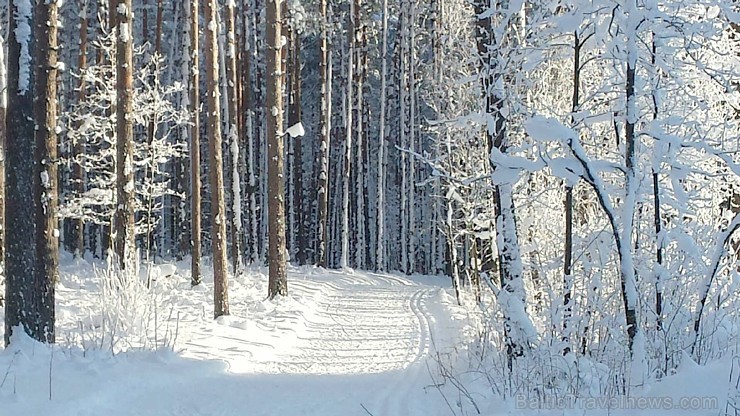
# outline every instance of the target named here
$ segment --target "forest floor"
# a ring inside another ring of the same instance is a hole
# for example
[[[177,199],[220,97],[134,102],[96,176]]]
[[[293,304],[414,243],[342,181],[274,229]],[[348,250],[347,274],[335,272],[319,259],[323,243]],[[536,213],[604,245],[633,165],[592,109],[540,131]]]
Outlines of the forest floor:
[[[289,269],[289,297],[266,301],[267,279],[265,268],[251,268],[230,279],[230,315],[212,319],[212,282],[207,264],[204,283],[191,289],[187,262],[157,266],[141,273],[141,279],[120,289],[107,289],[100,278],[105,266],[64,256],[57,291],[57,344],[52,348],[15,335],[11,347],[0,351],[0,416],[241,416],[280,415],[363,416],[512,415],[583,416],[726,415],[730,373],[737,367],[732,357],[700,367],[688,359],[677,374],[642,387],[640,395],[654,401],[647,404],[595,397],[590,401],[550,402],[530,408],[530,402],[496,396],[489,376],[499,370],[475,368],[475,355],[466,349],[476,324],[475,304],[457,307],[448,278],[329,270],[307,267]],[[679,406],[682,398],[717,399],[701,409]],[[153,279],[151,290],[141,284],[147,274]]]

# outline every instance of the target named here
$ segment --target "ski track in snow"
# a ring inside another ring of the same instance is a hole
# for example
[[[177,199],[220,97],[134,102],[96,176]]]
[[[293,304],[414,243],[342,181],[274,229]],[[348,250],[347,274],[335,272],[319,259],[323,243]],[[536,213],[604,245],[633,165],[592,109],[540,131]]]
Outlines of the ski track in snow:
[[[116,358],[98,359],[69,358],[55,366],[54,400],[48,398],[48,379],[48,359],[34,359],[32,372],[27,370],[16,386],[0,386],[0,415],[146,415],[209,416],[232,415],[367,415],[369,411],[374,416],[441,415],[449,412],[436,392],[427,388],[431,383],[427,368],[437,365],[429,358],[438,331],[449,334],[455,332],[454,326],[435,326],[436,319],[429,306],[439,315],[440,287],[448,286],[445,278],[417,278],[361,272],[300,268],[289,272],[289,297],[271,302],[260,300],[266,285],[265,276],[256,276],[252,273],[234,278],[230,300],[232,316],[211,319],[209,282],[191,291],[184,278],[174,285],[171,296],[176,299],[169,328],[177,324],[176,355],[158,352],[128,352]],[[61,288],[63,296],[75,297],[60,308],[60,317],[70,317],[84,302],[84,291]],[[0,364],[10,362],[12,367],[20,360],[0,354]],[[74,327],[74,320],[68,319],[64,331]]]
[[[272,331],[273,343],[250,340],[249,328],[240,329],[237,321],[232,328],[215,330],[207,324],[180,346],[185,357],[219,359],[227,363],[233,373],[305,374],[371,374],[403,369],[419,361],[427,355],[430,343],[429,324],[420,304],[426,301],[431,289],[427,286],[391,276],[363,274],[333,276],[329,275],[309,276],[306,280],[295,279],[289,282],[292,295],[300,299],[309,299],[315,306],[307,311],[289,311],[271,314],[263,320],[252,322],[246,316],[244,326],[252,324],[264,331]]]

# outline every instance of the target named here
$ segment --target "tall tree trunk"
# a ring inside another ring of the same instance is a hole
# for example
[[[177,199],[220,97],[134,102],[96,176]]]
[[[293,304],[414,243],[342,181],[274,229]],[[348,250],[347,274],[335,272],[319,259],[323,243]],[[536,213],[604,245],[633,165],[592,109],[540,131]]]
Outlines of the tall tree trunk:
[[[36,273],[38,308],[38,333],[44,342],[54,342],[55,300],[54,286],[58,279],[59,223],[57,214],[58,196],[57,107],[58,35],[58,3],[37,1],[36,5],[35,32],[35,64],[34,107],[36,146],[35,153],[36,165],[35,180],[39,181],[35,188],[35,207],[37,266]]]
[[[625,139],[626,151],[625,158],[627,170],[625,174],[627,195],[624,203],[622,247],[620,258],[621,291],[627,328],[629,352],[633,353],[634,340],[638,332],[636,278],[631,254],[633,237],[634,205],[637,189],[635,135],[635,125],[638,118],[635,88],[635,72],[638,59],[637,52],[637,27],[628,28],[628,52],[626,70],[626,82],[625,87],[626,109]],[[626,0],[628,16],[636,13],[634,0]]]
[[[226,69],[226,78],[228,109],[228,128],[227,135],[231,158],[231,223],[231,258],[233,263],[234,275],[238,272],[242,262],[241,252],[242,214],[241,178],[239,169],[240,165],[240,146],[242,133],[238,128],[239,101],[237,94],[237,55],[235,9],[235,0],[227,0],[226,5],[226,38],[227,42],[226,51],[227,64]]]
[[[400,212],[400,246],[401,272],[410,273],[409,264],[409,237],[408,186],[408,155],[404,150],[408,148],[408,118],[408,105],[408,58],[409,54],[408,47],[408,27],[409,23],[408,12],[408,0],[401,0],[399,26],[399,75],[399,118],[400,124],[399,129],[400,163],[400,192],[399,196]]]
[[[200,66],[199,51],[199,0],[190,0],[190,42],[189,55],[191,60],[190,65],[189,99],[191,118],[190,141],[189,147],[190,153],[190,163],[191,177],[190,181],[191,231],[191,285],[195,286],[201,283],[202,279],[201,272],[201,258],[202,254],[201,241],[201,184],[200,167],[201,163],[200,150],[200,81],[199,70]]]
[[[378,152],[377,205],[377,212],[376,216],[377,224],[376,239],[375,268],[379,271],[386,271],[387,263],[385,256],[386,251],[385,222],[386,200],[385,196],[386,188],[386,165],[385,161],[386,155],[386,135],[387,69],[388,41],[388,0],[383,0],[382,4],[381,53],[381,68],[380,79],[381,83],[380,100]]]
[[[295,241],[294,249],[296,262],[300,265],[306,264],[306,255],[308,235],[304,227],[305,219],[303,199],[303,157],[301,136],[291,137],[294,152],[293,165],[293,210],[290,214],[293,218]],[[290,33],[290,43],[291,47],[289,63],[290,67],[290,81],[288,125],[289,127],[301,122],[302,112],[301,97],[301,36],[296,28],[291,28]]]
[[[34,215],[10,215],[7,219],[7,233],[14,237],[6,242],[6,280],[5,343],[9,342],[14,328],[19,325],[34,339],[48,343],[55,342],[54,284],[57,276],[58,235],[56,209],[57,194],[56,105],[57,41],[57,3],[41,3],[25,8],[17,2],[12,2],[11,9],[8,69],[8,104],[6,162],[8,175],[6,183],[6,212],[17,213],[32,211]]]
[[[155,41],[155,50],[158,54],[162,54],[162,46],[163,24],[163,17],[164,13],[163,0],[157,0],[156,28]]]
[[[353,26],[354,30],[353,41],[354,46],[353,53],[355,64],[353,78],[355,95],[350,101],[350,105],[355,107],[350,111],[354,111],[352,133],[355,137],[355,157],[353,168],[355,184],[354,189],[354,208],[355,256],[354,263],[357,268],[366,269],[366,248],[367,240],[365,223],[368,219],[365,215],[365,199],[366,193],[365,184],[366,179],[364,147],[363,118],[363,55],[366,54],[365,47],[365,30],[361,20],[361,11],[362,5],[360,0],[354,0]]]
[[[34,56],[30,36],[18,38],[17,34],[24,31],[30,33],[33,23],[33,16],[20,11],[17,2],[12,2],[10,7],[10,23],[8,45],[8,97],[6,151],[6,202],[5,211],[9,213],[27,212],[36,206],[35,187],[40,185],[37,180],[35,155],[33,98],[32,91],[34,71],[32,60]],[[6,303],[5,316],[5,344],[9,343],[14,327],[22,325],[25,331],[35,338],[43,341],[45,334],[38,332],[38,291],[34,289],[38,283],[50,286],[50,282],[36,282],[37,256],[35,238],[37,225],[32,215],[9,215],[6,219],[7,234],[15,237],[6,241],[5,264],[5,299]]]
[[[88,0],[79,0],[80,16],[79,28],[80,42],[78,60],[78,71],[82,74],[87,68],[88,23]],[[71,240],[70,248],[74,251],[75,256],[84,257],[85,247],[85,226],[83,218],[77,218],[72,220],[72,226]],[[85,178],[83,166],[79,163],[75,163],[72,172],[72,178],[74,190],[78,195],[82,195],[85,190]],[[72,158],[75,159],[80,155],[84,154],[85,150],[84,140],[77,139],[72,148]],[[86,99],[87,89],[85,77],[80,77],[79,91],[77,99],[79,103]]]
[[[6,44],[4,34],[0,34],[0,269],[5,271],[5,248],[6,224],[5,220],[6,204],[5,190],[6,176],[6,161],[7,119],[8,93],[7,89],[8,85],[6,56],[5,58]]]
[[[247,177],[246,186],[248,213],[248,231],[246,240],[249,248],[249,262],[257,261],[259,252],[258,243],[258,215],[256,191],[257,187],[255,147],[259,142],[259,137],[256,133],[254,123],[256,111],[253,83],[253,72],[256,61],[254,42],[255,33],[254,22],[254,10],[250,6],[251,0],[243,0],[243,25],[242,64],[242,91],[244,122],[244,138],[246,150],[245,160]]]
[[[662,319],[663,308],[662,277],[664,271],[663,266],[663,238],[662,233],[661,210],[660,194],[658,166],[653,168],[652,175],[652,179],[654,203],[654,222],[656,242],[656,253],[657,271],[655,275],[655,283],[656,295],[655,300],[656,330],[661,331],[663,326]],[[652,120],[657,121],[659,110],[659,97],[658,99],[659,80],[657,72],[659,70],[656,64],[657,53],[656,34],[652,32],[651,68],[653,80],[652,102],[653,106]]]
[[[416,14],[416,1],[409,1],[408,33],[408,79],[409,119],[408,124],[409,128],[408,145],[408,149],[412,152],[416,151],[416,101],[415,68],[416,64],[415,59],[415,36]],[[415,158],[412,153],[408,158],[408,227],[407,231],[408,239],[408,273],[412,273],[416,272],[417,241],[416,214],[417,207],[415,195],[416,193],[416,167]]]
[[[284,157],[283,115],[283,74],[281,69],[282,41],[282,0],[267,1],[266,11],[267,27],[267,49],[266,53],[267,73],[266,115],[267,119],[268,192],[269,264],[269,274],[268,297],[286,296],[288,292],[286,262],[285,210]]]
[[[340,267],[345,268],[349,267],[350,237],[350,189],[352,157],[352,135],[353,125],[352,121],[353,97],[353,82],[352,77],[354,73],[354,61],[353,57],[356,46],[356,41],[354,37],[356,23],[354,14],[355,2],[350,2],[349,26],[346,33],[352,34],[349,42],[348,51],[346,58],[347,62],[346,75],[346,93],[345,138],[343,162],[342,187],[341,226],[341,240]]]
[[[116,148],[117,152],[116,167],[116,189],[117,199],[115,215],[115,252],[118,257],[120,268],[126,270],[134,270],[136,261],[135,232],[135,201],[133,152],[134,154],[133,130],[133,17],[131,0],[119,0],[116,8],[110,12],[116,17],[117,33],[116,37],[117,96],[116,119],[117,127]]]
[[[498,251],[500,287],[499,300],[503,311],[505,340],[510,370],[515,358],[524,354],[530,337],[534,335],[530,333],[532,326],[526,311],[526,298],[523,279],[523,268],[518,240],[514,199],[514,183],[494,183],[493,193],[496,221],[496,238]],[[504,154],[508,151],[507,122],[504,112],[505,99],[503,95],[504,69],[499,67],[501,46],[505,41],[494,37],[493,17],[488,13],[491,6],[506,11],[510,2],[505,1],[493,6],[491,0],[482,0],[475,3],[475,9],[477,16],[477,48],[481,59],[482,87],[485,113],[494,120],[486,127],[485,134],[489,153],[496,151]],[[489,159],[492,174],[497,168],[492,158]],[[506,27],[506,33],[514,29]],[[511,38],[513,34],[507,33],[506,37]]]
[[[228,295],[228,281],[226,235],[226,221],[224,188],[220,93],[218,81],[219,77],[219,60],[217,10],[218,4],[217,0],[205,0],[206,32],[206,78],[208,102],[208,134],[210,158],[209,169],[211,196],[212,238],[214,285],[214,318],[229,314]]]
[[[563,269],[563,305],[564,309],[563,316],[563,341],[565,345],[564,352],[566,355],[570,350],[570,342],[569,325],[572,314],[573,279],[572,275],[573,255],[573,215],[574,211],[573,204],[573,184],[565,183],[565,200],[564,204],[565,214],[565,239]],[[580,109],[580,86],[581,70],[582,66],[581,61],[581,50],[588,37],[581,39],[580,34],[575,30],[574,35],[573,85],[571,109],[573,115]]]
[[[328,234],[329,200],[329,189],[331,133],[331,78],[329,56],[328,27],[327,0],[321,0],[320,5],[322,27],[321,34],[320,66],[321,86],[321,103],[319,127],[320,140],[319,149],[319,173],[317,185],[317,221],[316,244],[316,264],[323,267],[328,267],[327,238]]]

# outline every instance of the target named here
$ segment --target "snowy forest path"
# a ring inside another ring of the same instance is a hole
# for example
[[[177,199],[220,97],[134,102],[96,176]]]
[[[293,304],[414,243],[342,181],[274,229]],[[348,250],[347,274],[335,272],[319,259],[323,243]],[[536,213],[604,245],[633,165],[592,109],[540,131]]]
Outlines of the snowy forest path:
[[[183,416],[342,415],[408,416],[449,414],[449,409],[434,388],[429,372],[436,370],[435,347],[453,345],[461,331],[446,305],[454,301],[447,279],[441,277],[405,276],[302,267],[289,269],[289,296],[271,301],[265,300],[267,278],[259,269],[235,277],[230,283],[231,315],[213,320],[210,313],[212,298],[211,281],[207,279],[200,287],[190,288],[185,267],[172,277],[161,277],[168,288],[161,295],[158,341],[174,342],[174,353],[170,350],[132,349],[113,356],[58,348],[52,353],[31,342],[18,353],[0,353],[0,366],[13,375],[0,389],[0,416],[31,415]],[[66,281],[68,289],[58,292],[63,299],[60,316],[62,333],[69,338],[76,333],[75,324],[81,305],[93,305],[98,296],[93,286],[85,286],[83,277],[76,282]]]
[[[399,277],[385,275],[324,272],[320,274],[294,278],[291,282],[291,293],[309,308],[284,308],[263,316],[244,317],[245,322],[233,317],[221,319],[230,328],[215,331],[212,326],[203,328],[201,334],[195,334],[183,345],[185,356],[218,358],[227,363],[231,371],[237,373],[308,374],[371,374],[403,369],[427,356],[431,341],[429,323],[422,310],[422,304],[428,300],[432,287]],[[252,325],[262,331],[250,331]]]

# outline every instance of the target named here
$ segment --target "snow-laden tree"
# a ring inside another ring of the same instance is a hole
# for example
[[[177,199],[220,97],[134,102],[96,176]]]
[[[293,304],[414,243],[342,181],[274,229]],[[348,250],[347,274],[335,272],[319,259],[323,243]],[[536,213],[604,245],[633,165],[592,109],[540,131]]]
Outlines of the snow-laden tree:
[[[75,218],[84,222],[108,226],[112,225],[117,198],[114,188],[116,181],[117,144],[114,139],[117,121],[108,115],[116,100],[115,69],[110,63],[116,61],[111,57],[115,54],[110,36],[97,44],[109,57],[103,64],[91,65],[78,74],[89,94],[62,115],[67,125],[65,134],[72,145],[85,150],[74,154],[65,162],[84,171],[84,192],[69,192],[60,210],[62,218]],[[133,170],[136,221],[135,234],[144,238],[146,249],[151,249],[149,242],[162,217],[164,197],[170,195],[180,198],[170,186],[171,177],[166,167],[171,160],[181,157],[185,149],[173,141],[171,134],[189,122],[189,115],[175,106],[177,97],[183,90],[182,84],[163,85],[160,80],[163,64],[162,57],[153,55],[148,65],[138,70],[136,74],[133,93],[132,122],[135,127],[146,127],[153,123],[155,135],[151,139],[139,140],[134,143],[132,166]]]

